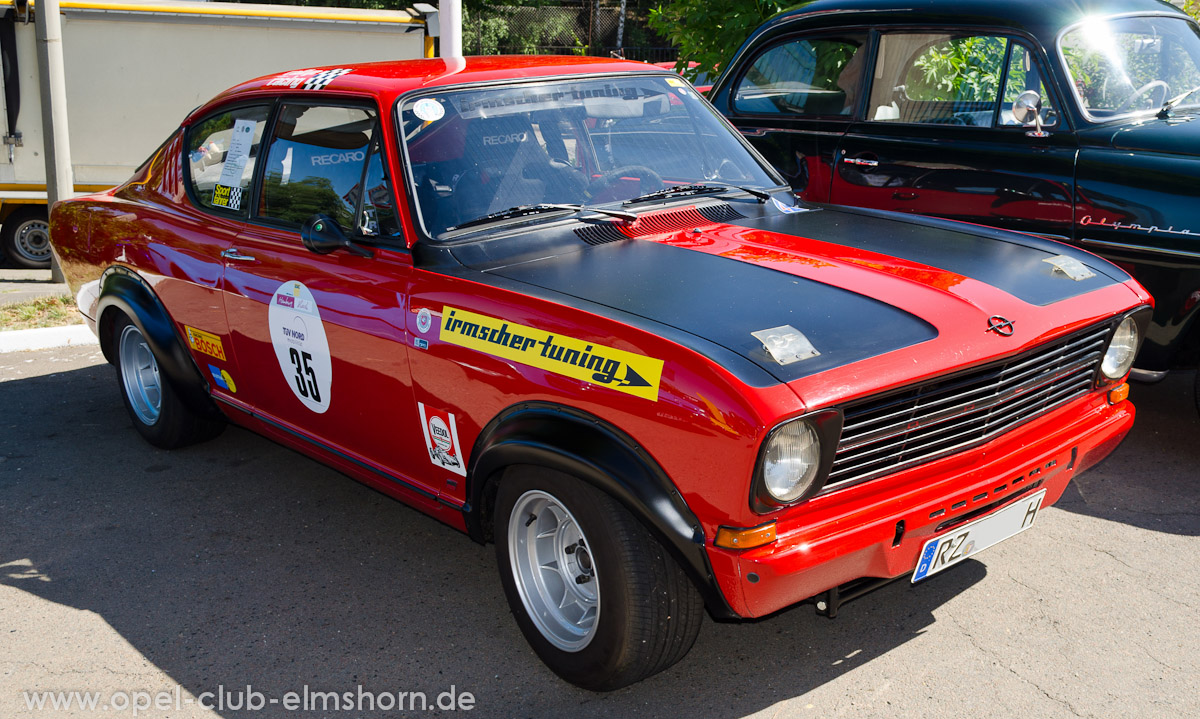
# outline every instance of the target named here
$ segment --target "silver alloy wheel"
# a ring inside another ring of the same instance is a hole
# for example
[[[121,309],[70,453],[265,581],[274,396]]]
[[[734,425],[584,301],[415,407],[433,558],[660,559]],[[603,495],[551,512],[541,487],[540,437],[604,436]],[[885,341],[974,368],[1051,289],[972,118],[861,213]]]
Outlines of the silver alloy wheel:
[[[49,226],[47,221],[40,219],[29,219],[20,223],[13,235],[15,251],[23,258],[31,262],[40,263],[48,262],[50,255]]]
[[[533,489],[523,494],[516,502],[508,521],[508,552],[515,583],[527,613],[546,640],[562,651],[576,652],[585,648],[595,635],[600,607],[600,591],[589,544],[572,514],[553,495]]]
[[[144,337],[137,327],[131,324],[123,329],[119,342],[119,366],[121,377],[129,403],[138,419],[147,426],[155,424],[161,414],[162,402],[162,390],[157,362]]]

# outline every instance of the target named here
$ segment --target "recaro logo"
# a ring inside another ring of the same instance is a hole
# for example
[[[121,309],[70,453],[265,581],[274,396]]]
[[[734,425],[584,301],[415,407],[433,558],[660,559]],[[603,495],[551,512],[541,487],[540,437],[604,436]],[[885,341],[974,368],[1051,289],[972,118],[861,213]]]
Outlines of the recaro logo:
[[[482,143],[485,145],[500,145],[523,142],[527,139],[527,132],[518,132],[515,133],[487,136],[482,137]]]

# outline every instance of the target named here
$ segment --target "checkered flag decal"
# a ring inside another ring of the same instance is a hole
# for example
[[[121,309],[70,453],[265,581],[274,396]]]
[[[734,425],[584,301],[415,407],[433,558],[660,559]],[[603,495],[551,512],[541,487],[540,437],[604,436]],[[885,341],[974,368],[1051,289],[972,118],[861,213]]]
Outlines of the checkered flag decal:
[[[351,72],[351,69],[336,68],[336,69],[325,70],[318,73],[304,82],[301,87],[305,90],[319,90],[324,88],[334,79]]]

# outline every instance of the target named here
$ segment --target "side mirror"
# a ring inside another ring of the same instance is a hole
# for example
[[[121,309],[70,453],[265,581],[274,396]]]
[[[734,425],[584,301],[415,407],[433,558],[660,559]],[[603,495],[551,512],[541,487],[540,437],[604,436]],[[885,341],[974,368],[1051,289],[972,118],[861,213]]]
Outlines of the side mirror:
[[[1034,124],[1036,129],[1026,133],[1028,137],[1043,138],[1048,137],[1049,133],[1042,130],[1041,121],[1041,96],[1036,90],[1027,90],[1019,95],[1012,105],[1012,114],[1014,119],[1023,125]]]
[[[316,254],[328,254],[343,248],[349,252],[356,255],[369,258],[374,256],[373,250],[357,245],[348,237],[335,219],[325,214],[316,214],[309,218],[301,228],[301,238],[305,247]]]

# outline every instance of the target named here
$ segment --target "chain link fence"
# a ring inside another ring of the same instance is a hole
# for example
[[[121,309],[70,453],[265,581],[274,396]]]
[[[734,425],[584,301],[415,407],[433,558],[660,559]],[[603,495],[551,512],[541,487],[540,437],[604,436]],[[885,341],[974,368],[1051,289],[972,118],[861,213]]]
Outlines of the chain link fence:
[[[475,17],[468,11],[463,24],[463,45],[465,53],[478,55],[501,54],[566,54],[604,56],[618,55],[630,59],[648,62],[674,62],[678,52],[655,34],[645,21],[654,0],[626,0],[624,23],[621,22],[621,4],[619,0],[570,0],[553,5],[528,6],[517,4],[482,10]]]

